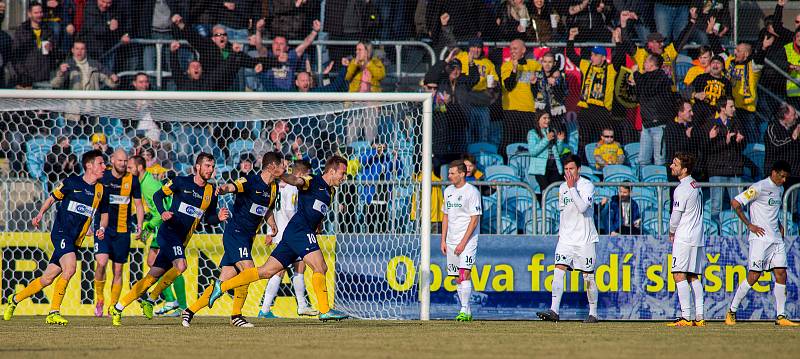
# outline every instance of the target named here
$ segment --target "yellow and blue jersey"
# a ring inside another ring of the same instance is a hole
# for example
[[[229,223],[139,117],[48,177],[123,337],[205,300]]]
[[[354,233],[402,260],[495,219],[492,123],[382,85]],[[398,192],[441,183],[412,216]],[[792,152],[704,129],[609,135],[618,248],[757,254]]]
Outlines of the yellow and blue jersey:
[[[182,239],[182,244],[186,246],[200,221],[204,219],[208,224],[215,225],[220,223],[217,214],[217,198],[214,187],[210,182],[201,187],[194,183],[193,176],[179,176],[163,185],[161,189],[154,194],[154,203],[160,213],[166,212],[163,201],[166,196],[170,196],[172,200],[170,211],[174,214],[171,219],[162,223],[159,229],[159,235],[166,231],[165,235],[170,235]]]
[[[66,238],[72,241],[75,246],[80,246],[91,224],[94,213],[106,213],[108,208],[108,197],[101,182],[90,184],[86,183],[81,176],[74,175],[67,178],[52,191],[51,195],[57,202],[57,210],[51,233],[52,237]]]
[[[278,188],[278,182],[265,183],[260,174],[252,173],[240,178],[233,182],[236,189],[236,193],[232,211],[233,216],[231,224],[242,230],[249,235],[254,236],[263,223],[268,211],[274,208],[277,196]]]
[[[113,175],[111,170],[106,170],[100,181],[103,185],[108,197],[108,214],[109,218],[106,233],[129,233],[130,229],[130,221],[129,221],[132,205],[132,200],[142,198],[141,193],[141,186],[138,177],[128,173],[124,177],[118,178]],[[99,228],[99,216],[95,215],[95,227]]]
[[[296,226],[308,230],[312,232],[316,230],[324,219],[329,209],[334,191],[319,175],[303,177],[304,183],[298,187],[299,191],[297,211],[290,221],[287,227],[292,227]]]

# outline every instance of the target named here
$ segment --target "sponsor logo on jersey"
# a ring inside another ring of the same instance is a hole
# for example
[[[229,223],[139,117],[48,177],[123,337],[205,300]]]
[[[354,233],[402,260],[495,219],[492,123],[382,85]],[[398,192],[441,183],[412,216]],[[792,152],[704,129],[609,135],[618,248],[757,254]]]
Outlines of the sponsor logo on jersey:
[[[447,201],[446,204],[446,205],[448,209],[457,208],[461,208],[463,204],[456,202]]]
[[[113,195],[109,195],[109,204],[116,205],[130,204],[130,197],[126,196],[116,195],[111,194]]]
[[[75,201],[70,201],[68,205],[68,211],[81,215],[88,217],[92,217],[94,213],[94,209],[90,205],[86,205]]]
[[[780,199],[773,198],[769,198],[768,203],[769,206],[779,206],[782,204],[782,200]]]
[[[181,202],[178,211],[179,212],[194,218],[200,218],[203,216],[204,212],[203,210],[197,207],[188,204],[184,202]]]
[[[255,203],[253,203],[249,211],[253,214],[259,216],[264,216],[267,214],[268,208]]]

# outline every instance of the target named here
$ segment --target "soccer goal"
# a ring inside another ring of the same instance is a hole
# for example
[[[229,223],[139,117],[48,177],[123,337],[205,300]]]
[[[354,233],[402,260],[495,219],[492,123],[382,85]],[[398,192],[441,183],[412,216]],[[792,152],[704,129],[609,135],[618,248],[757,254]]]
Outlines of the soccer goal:
[[[328,157],[337,153],[349,159],[349,179],[335,191],[334,209],[328,216],[319,240],[331,271],[328,287],[334,307],[352,316],[370,319],[429,319],[429,308],[432,128],[431,98],[428,94],[398,93],[250,93],[28,91],[0,90],[0,144],[6,157],[0,160],[0,238],[3,299],[42,272],[53,249],[48,236],[55,209],[50,210],[39,230],[30,224],[47,193],[68,175],[81,173],[80,155],[91,149],[121,148],[146,158],[149,171],[159,178],[192,174],[194,157],[201,152],[212,153],[216,159],[215,183],[235,180],[243,170],[258,169],[261,154],[278,149],[289,157],[307,159],[316,173],[320,171]],[[186,295],[190,304],[218,273],[217,266],[222,254],[221,228],[205,226],[194,236],[187,250]],[[64,315],[91,315],[95,308],[93,238],[87,237],[78,256],[79,270],[68,288],[63,307]],[[134,242],[128,264],[123,269],[124,292],[146,272],[149,240],[145,243]],[[278,316],[296,317],[290,278],[285,277],[274,307]],[[47,313],[51,288],[21,304],[16,313],[26,315]],[[261,281],[251,289],[243,314],[255,317],[266,281]],[[263,236],[256,236],[252,252],[257,265],[264,262],[272,248],[264,245]],[[206,315],[228,315],[232,299],[223,297]],[[220,205],[230,206],[234,200],[231,194],[220,198]],[[130,306],[128,315],[139,315],[139,306]],[[306,274],[307,288],[311,288],[309,270]],[[111,281],[111,270],[107,270],[107,282]]]

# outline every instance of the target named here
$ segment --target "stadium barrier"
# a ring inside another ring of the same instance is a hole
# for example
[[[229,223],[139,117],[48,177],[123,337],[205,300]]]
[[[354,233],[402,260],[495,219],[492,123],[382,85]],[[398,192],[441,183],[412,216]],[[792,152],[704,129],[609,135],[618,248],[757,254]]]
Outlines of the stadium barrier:
[[[798,217],[800,217],[800,183],[799,183],[785,189],[782,206],[783,206],[782,217],[785,228],[785,236],[800,235],[800,224],[792,226],[787,226],[787,224],[792,223]]]

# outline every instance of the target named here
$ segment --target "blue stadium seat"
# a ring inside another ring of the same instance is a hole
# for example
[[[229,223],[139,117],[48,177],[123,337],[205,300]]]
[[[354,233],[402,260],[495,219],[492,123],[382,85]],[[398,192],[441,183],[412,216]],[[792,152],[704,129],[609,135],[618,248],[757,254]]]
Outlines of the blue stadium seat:
[[[602,174],[602,172],[596,169],[596,161],[593,154],[598,144],[593,142],[593,143],[586,144],[584,148],[589,167],[592,171],[592,173],[597,174]]]
[[[609,182],[638,182],[638,177],[636,176],[634,171],[631,167],[623,165],[609,165],[603,168],[604,181]]]
[[[233,168],[237,168],[240,160],[241,155],[245,153],[252,153],[254,145],[254,141],[241,139],[232,142],[227,145],[228,149],[229,157],[231,164]]]
[[[370,149],[371,149],[371,145],[370,142],[366,141],[355,141],[351,143],[347,146],[353,149],[354,154],[360,154],[365,152]]]
[[[665,166],[653,165],[647,165],[640,168],[641,177],[642,182],[667,182],[667,171]]]
[[[633,168],[637,168],[639,166],[638,162],[640,151],[640,142],[627,143],[629,144],[624,145],[624,150],[626,158],[626,162]]]
[[[486,180],[491,181],[520,181],[520,178],[516,174],[515,169],[509,166],[501,165],[494,165],[485,167]]]
[[[589,166],[581,166],[580,171],[581,176],[586,178],[593,182],[600,182],[601,180]]]
[[[468,153],[475,155],[482,153],[491,153],[498,154],[498,149],[497,145],[491,143],[485,142],[479,142],[477,143],[473,143],[468,145],[467,149]]]
[[[133,144],[130,138],[121,134],[120,136],[109,137],[108,142],[109,146],[115,149],[120,148],[128,152],[133,148]]]
[[[530,163],[533,156],[527,152],[521,152],[510,156],[509,161],[509,166],[515,170],[516,175],[520,178],[525,178],[527,175]]]
[[[675,63],[675,71],[676,79],[678,83],[677,87],[678,87],[679,91],[684,91],[686,87],[684,83],[684,79],[688,72],[690,68],[694,66],[691,62],[684,62],[683,61]]]
[[[506,154],[509,158],[521,152],[528,152],[527,143],[523,143],[519,142],[521,143],[513,143],[506,146]]]
[[[476,165],[480,168],[485,169],[491,166],[499,165],[503,165],[503,157],[495,153],[483,152],[475,155],[476,159]]]
[[[89,139],[82,138],[78,138],[80,139],[75,139],[70,141],[70,143],[72,148],[72,152],[80,159],[81,155],[93,149],[92,144]]]
[[[669,225],[668,220],[662,220],[661,226],[660,230],[658,224],[658,220],[656,217],[647,218],[642,221],[642,227],[644,234],[657,235],[661,234],[666,235],[668,231]]]
[[[47,155],[56,141],[50,137],[37,137],[26,141],[25,145],[26,167],[29,175],[35,179],[41,181],[44,193],[48,192],[47,184],[48,182],[43,170],[43,165]]]

